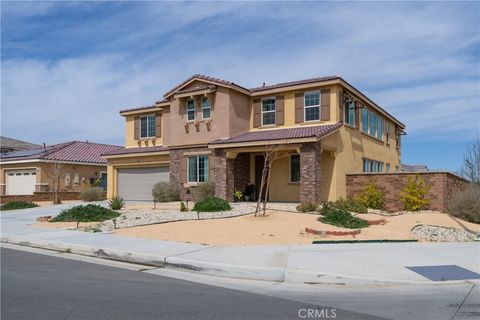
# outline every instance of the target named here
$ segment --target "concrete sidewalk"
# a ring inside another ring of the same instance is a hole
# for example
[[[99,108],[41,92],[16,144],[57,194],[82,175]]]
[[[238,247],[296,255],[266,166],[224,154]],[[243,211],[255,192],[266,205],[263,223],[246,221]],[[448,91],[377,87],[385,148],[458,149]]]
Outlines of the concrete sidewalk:
[[[417,283],[432,283],[432,281],[406,268],[413,266],[426,266],[455,265],[480,274],[480,243],[377,243],[265,246],[217,246],[123,237],[114,234],[92,233],[70,230],[47,229],[30,226],[35,223],[36,217],[44,215],[56,215],[60,210],[73,205],[58,205],[60,206],[36,208],[1,213],[1,242],[10,243],[63,251],[70,251],[74,253],[151,265],[182,269],[217,276],[261,280],[318,283],[333,283],[353,281],[362,281]]]

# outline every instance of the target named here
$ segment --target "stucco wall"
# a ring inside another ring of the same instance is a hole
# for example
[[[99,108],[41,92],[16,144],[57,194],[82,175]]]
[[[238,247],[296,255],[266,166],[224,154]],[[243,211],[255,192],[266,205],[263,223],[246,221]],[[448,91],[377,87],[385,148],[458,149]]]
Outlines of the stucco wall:
[[[351,174],[347,175],[347,196],[352,198],[362,192],[366,185],[372,181],[385,193],[385,209],[389,211],[395,211],[404,210],[403,205],[400,201],[400,194],[406,186],[409,176],[414,177],[417,175],[423,179],[427,185],[432,187],[426,196],[431,200],[429,209],[445,212],[452,195],[457,191],[464,188],[468,185],[467,181],[457,176],[447,172],[427,172],[423,173],[394,173],[372,174]]]
[[[127,148],[132,147],[141,147],[159,145],[163,145],[164,127],[164,118],[162,115],[162,119],[161,130],[162,132],[160,137],[144,139],[135,139],[134,125],[134,121],[135,117],[139,117],[144,115],[155,114],[151,112],[146,112],[139,114],[126,116],[125,119],[126,123],[125,124],[125,145]],[[156,112],[159,113],[161,112]]]

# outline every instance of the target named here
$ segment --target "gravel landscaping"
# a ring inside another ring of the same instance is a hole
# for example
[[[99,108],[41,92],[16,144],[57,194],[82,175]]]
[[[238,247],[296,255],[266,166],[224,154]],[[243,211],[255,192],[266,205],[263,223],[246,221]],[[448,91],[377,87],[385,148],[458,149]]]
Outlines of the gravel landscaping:
[[[442,227],[427,225],[419,225],[414,227],[411,231],[413,238],[423,241],[442,242],[461,242],[480,241],[480,233],[475,233],[467,231],[467,230],[451,228]]]

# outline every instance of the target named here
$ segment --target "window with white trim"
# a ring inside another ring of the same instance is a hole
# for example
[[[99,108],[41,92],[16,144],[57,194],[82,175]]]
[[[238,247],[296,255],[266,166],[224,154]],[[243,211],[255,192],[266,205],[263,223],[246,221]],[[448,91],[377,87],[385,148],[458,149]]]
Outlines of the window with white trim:
[[[187,99],[187,108],[186,106],[187,112],[187,120],[190,121],[194,121],[195,119],[195,103],[193,99],[189,99],[188,101]]]
[[[194,156],[188,157],[187,180],[190,183],[208,182],[209,165],[208,156],[202,155],[204,156]]]
[[[304,94],[304,107],[305,121],[316,121],[320,120],[320,92],[310,92]]]
[[[275,106],[275,98],[264,98],[266,99],[262,99],[262,125],[264,126],[269,125],[273,125],[276,123],[275,114],[276,111]]]
[[[351,125],[351,126],[355,126],[355,102],[353,101],[349,102],[346,102],[344,107],[345,115],[345,123]]]
[[[141,116],[140,119],[140,138],[148,138],[155,137],[155,115],[147,115],[145,116]]]
[[[202,100],[202,119],[210,119],[211,115],[211,103],[209,98],[207,97],[203,97]]]
[[[365,158],[363,160],[363,172],[369,173],[367,172],[383,172],[383,162],[372,160]]]
[[[300,156],[299,154],[295,154],[290,156],[290,182],[295,183],[299,183],[300,181]]]

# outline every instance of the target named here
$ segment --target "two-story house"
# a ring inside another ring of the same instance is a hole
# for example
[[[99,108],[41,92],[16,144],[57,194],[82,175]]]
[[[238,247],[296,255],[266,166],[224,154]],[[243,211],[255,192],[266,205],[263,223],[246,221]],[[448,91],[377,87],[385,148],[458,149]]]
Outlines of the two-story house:
[[[274,148],[288,154],[273,163],[269,196],[270,201],[324,201],[346,196],[346,174],[364,172],[393,172],[399,170],[401,150],[400,138],[406,126],[340,77],[332,76],[269,85],[248,89],[232,82],[201,75],[195,75],[163,94],[165,98],[151,106],[123,110],[119,113],[126,118],[126,145],[124,149],[114,151],[104,155],[108,162],[108,197],[120,196],[127,200],[152,200],[151,190],[154,184],[161,181],[167,181],[178,185],[184,197],[186,190],[206,181],[213,181],[216,185],[216,195],[231,201],[235,190],[244,191],[247,185],[253,185],[259,194],[265,151]]]

